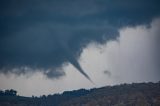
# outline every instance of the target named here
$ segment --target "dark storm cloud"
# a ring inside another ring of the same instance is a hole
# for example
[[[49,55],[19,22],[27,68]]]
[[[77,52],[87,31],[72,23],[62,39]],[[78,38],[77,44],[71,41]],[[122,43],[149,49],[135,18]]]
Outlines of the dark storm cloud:
[[[43,68],[45,74],[49,77],[57,77],[65,75],[62,71],[58,71],[54,70],[58,67],[62,67],[63,63],[69,62],[81,72],[86,78],[90,79],[89,77],[83,70],[77,61],[83,48],[89,43],[92,42],[105,43],[107,40],[116,39],[119,34],[118,33],[119,28],[126,26],[132,26],[140,24],[149,24],[152,19],[160,15],[160,11],[159,4],[159,0],[94,0],[32,0],[1,0],[0,3],[0,64],[1,72],[5,73],[13,68],[21,67],[25,66],[33,68]],[[19,73],[24,73],[24,70],[19,70]],[[46,71],[51,68],[53,70]]]

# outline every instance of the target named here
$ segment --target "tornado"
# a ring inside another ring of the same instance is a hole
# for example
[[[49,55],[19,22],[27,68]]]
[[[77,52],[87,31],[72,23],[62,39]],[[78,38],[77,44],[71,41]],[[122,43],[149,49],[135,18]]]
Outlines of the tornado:
[[[60,45],[58,46],[62,48],[60,49],[63,49],[65,57],[69,63],[70,62],[81,74],[93,84],[95,83],[91,80],[91,79],[85,72],[82,68],[74,55],[69,47],[67,42],[62,41],[60,37],[59,36],[55,36],[55,39],[57,39],[57,45]]]
[[[63,47],[65,50],[67,56],[66,57],[69,62],[78,70],[81,74],[93,84],[95,83],[91,80],[91,79],[85,72],[82,68],[77,60],[74,56],[72,52],[71,52],[67,46],[63,46]]]
[[[69,55],[68,53],[69,57],[68,55],[68,60],[80,73],[92,83],[94,84],[94,83],[91,79],[85,72],[80,65],[75,57],[70,53]]]

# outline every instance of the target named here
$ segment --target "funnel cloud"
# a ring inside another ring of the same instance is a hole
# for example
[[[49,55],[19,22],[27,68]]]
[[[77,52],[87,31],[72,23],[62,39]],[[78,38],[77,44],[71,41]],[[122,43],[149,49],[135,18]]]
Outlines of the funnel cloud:
[[[64,44],[63,40],[62,42],[61,39],[57,36],[56,35],[57,42],[58,40],[58,45],[64,50],[66,57],[66,58],[68,61],[69,62],[78,70],[81,74],[91,82],[93,83],[93,82],[90,78],[85,72],[80,65],[76,58],[75,56],[74,58],[74,55],[70,49],[69,49],[68,45]]]

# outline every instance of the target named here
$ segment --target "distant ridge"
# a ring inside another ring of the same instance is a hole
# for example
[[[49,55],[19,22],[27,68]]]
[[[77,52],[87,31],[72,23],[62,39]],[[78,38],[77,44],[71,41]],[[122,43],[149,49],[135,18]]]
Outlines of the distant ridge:
[[[156,83],[149,82],[147,83],[137,83],[127,84],[123,84],[112,86],[108,86],[100,88],[96,88],[88,90],[83,89],[71,91],[66,91],[61,94],[57,94],[51,95],[46,96],[44,95],[40,97],[27,97],[17,96],[15,90],[0,91],[0,106],[160,106],[160,81]]]

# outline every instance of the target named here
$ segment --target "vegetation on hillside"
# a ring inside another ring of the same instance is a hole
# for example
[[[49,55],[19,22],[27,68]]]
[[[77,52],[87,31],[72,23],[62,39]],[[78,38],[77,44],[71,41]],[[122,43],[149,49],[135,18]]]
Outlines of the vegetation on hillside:
[[[38,97],[28,97],[16,96],[17,92],[16,91],[11,89],[11,90],[0,91],[0,106],[160,106],[160,82],[156,83],[148,82],[150,83],[140,83],[124,84],[113,86],[108,86],[100,88],[96,88],[88,90],[83,89],[71,91],[66,91],[61,94],[57,94],[45,96],[45,95]]]

